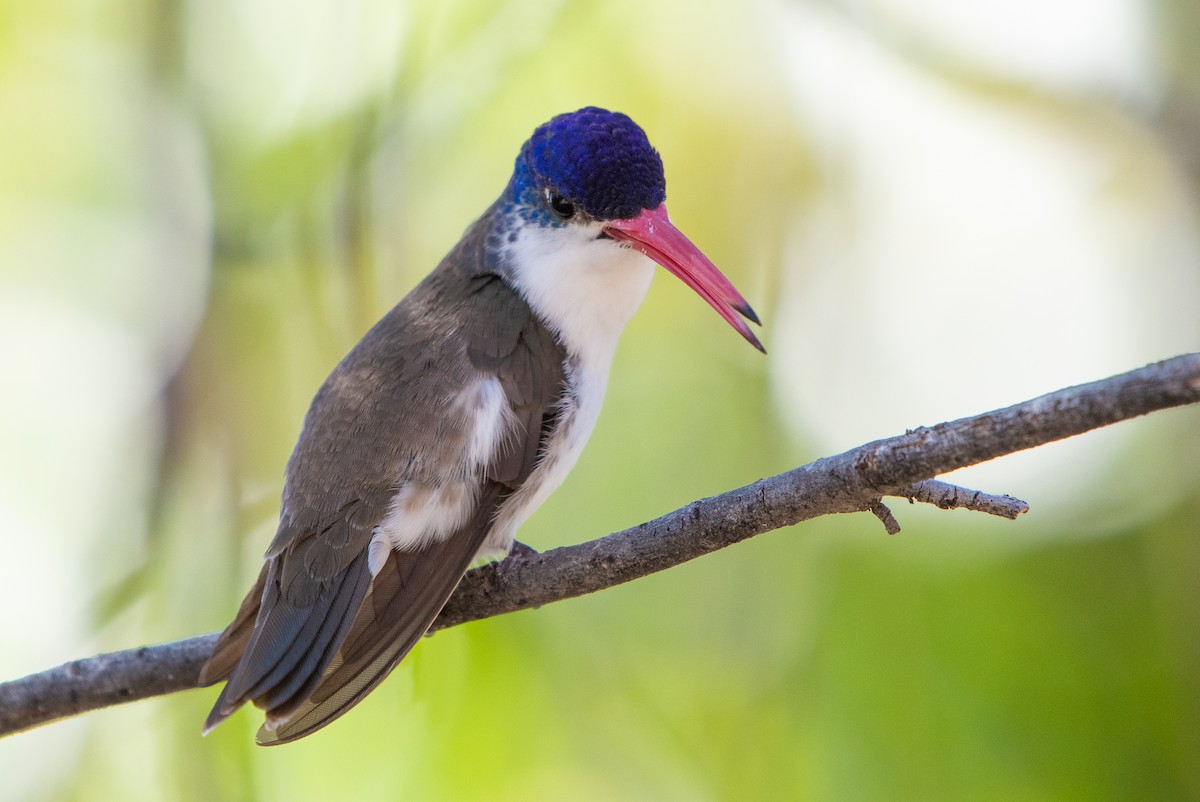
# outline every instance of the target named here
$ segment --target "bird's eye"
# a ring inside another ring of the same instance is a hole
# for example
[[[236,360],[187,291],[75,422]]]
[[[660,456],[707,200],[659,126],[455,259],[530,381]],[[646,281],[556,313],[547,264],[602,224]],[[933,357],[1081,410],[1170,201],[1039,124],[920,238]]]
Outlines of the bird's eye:
[[[575,205],[557,193],[551,192],[548,197],[549,204],[552,211],[559,219],[567,220],[571,218],[575,215],[576,211]]]

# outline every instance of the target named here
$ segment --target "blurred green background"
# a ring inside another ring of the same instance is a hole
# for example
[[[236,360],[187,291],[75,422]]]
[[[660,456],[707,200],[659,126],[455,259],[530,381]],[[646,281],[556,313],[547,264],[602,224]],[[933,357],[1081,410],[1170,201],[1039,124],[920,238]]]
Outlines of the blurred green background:
[[[430,268],[503,187],[520,143],[545,118],[592,103],[624,111],[642,124],[666,161],[672,218],[730,276],[764,317],[768,359],[752,351],[675,279],[660,277],[618,351],[604,415],[575,473],[521,533],[536,548],[590,539],[831,452],[1200,348],[1200,11],[1193,0],[746,2],[505,2],[0,0],[0,677],[10,678],[89,654],[214,631],[229,621],[273,531],[284,464],[310,397],[340,355]],[[0,741],[2,800],[539,799],[1200,799],[1200,413],[1170,411],[950,477],[1031,501],[1032,513],[1015,523],[894,504],[905,532],[889,539],[870,515],[821,519],[594,596],[457,628],[428,639],[364,705],[317,736],[273,751],[251,746],[258,715],[245,711],[204,740],[198,730],[215,691],[195,691],[96,713]]]

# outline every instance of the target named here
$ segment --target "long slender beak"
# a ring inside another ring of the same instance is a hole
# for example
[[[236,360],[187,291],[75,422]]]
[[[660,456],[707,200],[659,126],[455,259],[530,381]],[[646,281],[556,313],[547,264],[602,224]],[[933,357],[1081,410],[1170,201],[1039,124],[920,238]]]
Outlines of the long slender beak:
[[[765,349],[743,318],[761,326],[757,315],[736,288],[696,246],[670,222],[665,204],[655,209],[645,211],[636,218],[612,221],[605,225],[605,233],[613,239],[629,242],[631,246],[671,272],[695,291],[750,343],[760,351],[766,353]]]

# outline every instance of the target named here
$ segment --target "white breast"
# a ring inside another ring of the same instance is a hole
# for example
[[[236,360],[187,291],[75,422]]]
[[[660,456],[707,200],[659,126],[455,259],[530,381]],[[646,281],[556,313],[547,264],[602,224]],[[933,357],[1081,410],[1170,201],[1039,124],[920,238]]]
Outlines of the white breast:
[[[505,255],[512,270],[512,280],[534,311],[561,338],[568,351],[567,390],[557,435],[552,439],[543,460],[520,489],[504,504],[481,554],[507,553],[518,528],[560,484],[575,464],[594,427],[602,405],[612,361],[621,332],[644,299],[654,272],[654,264],[641,254],[608,239],[597,239],[601,225],[524,229]]]
[[[608,238],[598,238],[602,225],[596,223],[555,228],[528,227],[520,230],[517,240],[508,245],[504,257],[512,272],[511,280],[539,317],[561,337],[570,355],[577,359],[585,372],[598,378],[601,397],[619,336],[644,299],[654,272],[654,264],[648,258],[626,246]]]

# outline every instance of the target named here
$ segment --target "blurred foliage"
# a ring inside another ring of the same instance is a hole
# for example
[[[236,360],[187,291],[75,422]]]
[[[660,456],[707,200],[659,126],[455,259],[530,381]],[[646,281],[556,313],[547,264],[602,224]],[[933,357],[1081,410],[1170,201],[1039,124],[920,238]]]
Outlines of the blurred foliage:
[[[788,80],[790,21],[796,11],[839,24],[930,81],[1005,112],[1051,118],[1083,143],[1118,143],[1131,175],[1161,169],[1194,185],[1200,74],[1193,45],[1200,21],[1188,0],[1161,0],[1148,9],[1159,106],[1000,73],[899,23],[903,3],[457,3],[80,0],[0,4],[0,367],[12,378],[0,431],[0,535],[8,550],[0,660],[5,678],[86,654],[211,631],[227,623],[273,530],[283,466],[314,388],[357,338],[431,267],[503,187],[518,147],[535,125],[561,111],[595,103],[629,112],[665,156],[673,217],[748,296],[766,319],[766,340],[796,313],[779,290],[838,266],[788,257],[817,198],[843,198],[857,168],[814,145],[814,121]],[[1026,487],[1035,512],[1016,524],[915,508],[897,509],[905,534],[885,539],[871,516],[822,519],[592,597],[444,631],[418,649],[365,704],[321,734],[280,750],[252,746],[257,714],[245,711],[204,740],[197,733],[214,693],[204,690],[90,715],[0,742],[0,797],[39,800],[493,799],[1200,799],[1199,417],[1185,410],[1143,427],[1099,465],[1079,465],[1091,497],[1064,500],[1055,479]],[[624,338],[597,433],[573,475],[521,533],[537,549],[593,538],[818,456],[820,420],[789,426],[788,378],[819,389],[862,371],[829,330],[811,338],[836,357],[838,377],[759,358],[676,282],[662,277]],[[1164,474],[1174,478],[1134,512],[1104,506],[1107,490]],[[913,388],[874,384],[867,374],[856,391],[881,409]],[[820,297],[851,328],[864,328],[855,297]],[[997,378],[997,392],[1016,402],[1023,392]],[[842,75],[818,76],[836,97]]]

